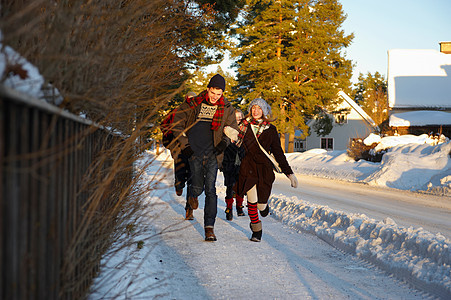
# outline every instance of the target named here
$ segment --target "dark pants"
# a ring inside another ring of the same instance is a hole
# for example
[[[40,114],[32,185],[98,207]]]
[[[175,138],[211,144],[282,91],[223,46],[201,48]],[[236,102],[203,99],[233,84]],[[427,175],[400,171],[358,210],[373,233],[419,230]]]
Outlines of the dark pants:
[[[233,198],[235,194],[234,189],[235,183],[234,183],[230,185],[227,185],[226,188],[226,194],[225,199],[229,199]]]
[[[174,161],[174,167],[175,189],[178,190],[182,190],[189,179],[190,175],[190,168],[188,159],[182,154],[180,153]]]
[[[214,226],[217,213],[217,205],[216,182],[218,167],[216,156],[212,153],[199,157],[194,155],[189,159],[191,175],[190,187],[188,191],[190,196],[197,197],[201,195],[205,189],[204,225],[205,226]]]

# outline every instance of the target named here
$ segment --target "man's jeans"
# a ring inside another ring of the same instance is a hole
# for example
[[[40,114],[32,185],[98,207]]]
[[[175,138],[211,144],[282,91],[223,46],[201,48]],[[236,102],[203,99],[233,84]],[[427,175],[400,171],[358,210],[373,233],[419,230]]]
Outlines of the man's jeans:
[[[204,225],[204,227],[209,226],[214,226],[217,213],[217,200],[216,187],[215,187],[218,169],[218,166],[215,154],[211,153],[200,157],[194,155],[189,159],[191,175],[191,185],[188,192],[194,197],[200,196],[205,189]]]

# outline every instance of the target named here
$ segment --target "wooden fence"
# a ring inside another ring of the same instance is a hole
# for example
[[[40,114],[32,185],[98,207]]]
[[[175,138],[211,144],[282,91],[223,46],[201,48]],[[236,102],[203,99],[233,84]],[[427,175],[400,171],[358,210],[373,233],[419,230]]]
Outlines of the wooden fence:
[[[105,238],[105,230],[112,230],[115,225],[101,227],[94,217],[107,213],[108,208],[114,205],[116,195],[130,183],[132,173],[123,174],[111,184],[109,193],[101,196],[103,203],[94,207],[87,202],[92,200],[92,195],[96,190],[96,180],[101,181],[112,164],[114,159],[99,159],[104,151],[115,144],[120,139],[88,121],[66,112],[45,102],[22,95],[13,90],[0,85],[0,193],[1,197],[0,210],[0,299],[79,299],[85,297],[98,268],[103,249],[97,242],[99,238]],[[115,216],[108,216],[113,224]],[[86,219],[88,209],[91,215]]]

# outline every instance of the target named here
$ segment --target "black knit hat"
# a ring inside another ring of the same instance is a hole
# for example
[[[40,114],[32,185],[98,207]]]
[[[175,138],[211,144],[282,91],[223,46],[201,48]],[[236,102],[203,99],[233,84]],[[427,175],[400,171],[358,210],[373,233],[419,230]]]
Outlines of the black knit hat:
[[[222,89],[223,93],[225,90],[225,84],[226,86],[225,80],[220,74],[216,74],[211,78],[209,83],[207,87],[209,88],[211,87],[218,88]]]

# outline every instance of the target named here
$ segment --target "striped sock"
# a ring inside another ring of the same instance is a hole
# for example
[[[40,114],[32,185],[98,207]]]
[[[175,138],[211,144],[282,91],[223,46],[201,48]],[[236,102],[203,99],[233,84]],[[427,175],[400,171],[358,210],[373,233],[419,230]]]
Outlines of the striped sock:
[[[252,224],[253,223],[258,223],[259,221],[258,211],[257,207],[257,203],[249,203],[248,201],[248,214],[250,218]]]

